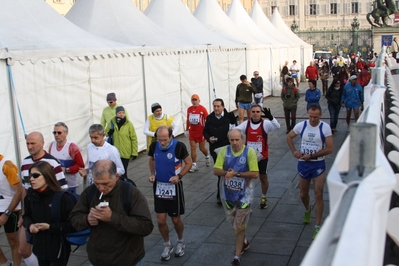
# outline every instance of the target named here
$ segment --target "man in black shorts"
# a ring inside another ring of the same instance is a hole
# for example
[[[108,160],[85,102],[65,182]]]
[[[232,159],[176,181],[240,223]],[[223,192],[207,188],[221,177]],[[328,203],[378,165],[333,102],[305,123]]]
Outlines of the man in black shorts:
[[[180,215],[184,214],[185,206],[182,178],[191,168],[192,164],[189,154],[184,144],[174,139],[172,135],[172,128],[165,126],[160,126],[156,131],[157,141],[151,144],[148,154],[150,157],[149,164],[151,175],[148,180],[153,183],[154,197],[154,203],[155,211],[157,216],[158,228],[164,240],[164,249],[160,259],[166,261],[170,259],[170,254],[173,252],[174,248],[169,239],[169,228],[166,221],[169,214],[174,225],[178,238],[175,253],[176,258],[184,255],[185,245],[183,237],[184,225],[181,219]]]
[[[7,259],[0,248],[0,261],[1,265],[20,265],[21,261],[21,256],[18,252],[19,243],[18,232],[18,227],[17,225],[21,208],[20,201],[21,203],[23,190],[18,174],[18,168],[13,162],[7,159],[2,155],[0,155],[0,200],[0,226],[4,226],[4,230],[12,252],[13,262]]]

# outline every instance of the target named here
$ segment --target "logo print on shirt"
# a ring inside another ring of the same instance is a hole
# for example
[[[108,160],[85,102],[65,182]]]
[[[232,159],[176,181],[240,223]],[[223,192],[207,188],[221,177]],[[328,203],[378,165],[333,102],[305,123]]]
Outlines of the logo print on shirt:
[[[167,156],[168,159],[171,159],[172,158],[172,154],[170,153],[168,153]]]
[[[246,158],[245,157],[241,157],[239,160],[239,163],[242,164],[246,164]]]

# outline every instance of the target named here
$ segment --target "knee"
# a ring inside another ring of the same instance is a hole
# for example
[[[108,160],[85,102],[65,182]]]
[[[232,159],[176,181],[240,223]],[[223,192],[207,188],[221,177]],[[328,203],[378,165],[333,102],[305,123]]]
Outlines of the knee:
[[[177,217],[172,217],[172,221],[174,225],[177,225],[182,224],[182,220],[181,220],[180,216],[175,216]]]
[[[309,193],[306,191],[301,191],[300,194],[300,196],[302,199],[307,198],[309,197]]]
[[[315,191],[315,200],[318,201],[323,201],[323,192],[321,191]]]
[[[30,245],[19,245],[18,249],[18,253],[24,258],[28,258],[31,254],[31,250]]]
[[[163,219],[158,219],[157,221],[158,227],[168,226],[167,225],[166,218],[165,220]]]

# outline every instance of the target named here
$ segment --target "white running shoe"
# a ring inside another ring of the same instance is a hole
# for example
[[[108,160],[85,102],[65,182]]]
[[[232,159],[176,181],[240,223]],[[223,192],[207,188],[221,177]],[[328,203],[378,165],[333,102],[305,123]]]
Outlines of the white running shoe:
[[[170,259],[170,255],[173,251],[174,249],[172,245],[167,245],[163,244],[165,245],[162,255],[161,253],[161,260],[164,261],[168,261]]]
[[[191,173],[195,173],[193,172],[198,171],[198,169],[197,165],[194,165],[194,163],[189,171]]]
[[[206,157],[205,158],[206,166],[209,167],[210,165],[210,157],[208,156]]]
[[[182,257],[185,253],[185,243],[183,242],[178,242],[176,246],[175,257]]]

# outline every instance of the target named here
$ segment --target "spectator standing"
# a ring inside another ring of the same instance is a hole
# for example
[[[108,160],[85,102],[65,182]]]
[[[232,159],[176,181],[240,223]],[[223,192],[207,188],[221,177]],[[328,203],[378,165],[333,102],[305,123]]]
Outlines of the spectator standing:
[[[284,86],[286,81],[285,82],[286,75],[290,74],[289,73],[288,64],[290,62],[286,61],[285,62],[285,63],[281,70],[280,76],[283,87]]]
[[[325,61],[324,60],[322,67],[320,68],[319,75],[322,82],[322,87],[323,97],[326,93],[328,88],[328,80],[330,72],[330,70],[327,62]]]
[[[206,139],[204,138],[203,133],[205,125],[205,122],[208,116],[208,112],[204,106],[200,105],[200,99],[197,94],[193,94],[191,97],[192,106],[189,107],[187,111],[186,130],[185,134],[189,139],[191,152],[192,166],[189,172],[194,173],[192,172],[198,171],[197,160],[197,154],[196,147],[198,142],[200,151],[205,155],[206,166],[209,167],[210,163],[210,158],[207,150],[205,146]]]
[[[305,96],[305,100],[307,103],[307,110],[313,104],[321,105],[320,104],[319,102],[321,98],[321,91],[317,88],[316,87],[316,80],[309,80],[308,83],[309,88],[308,89],[306,92]]]
[[[34,253],[38,259],[39,265],[55,265],[66,266],[68,262],[71,250],[71,246],[66,240],[65,234],[77,231],[71,225],[69,216],[75,203],[72,195],[65,193],[61,196],[60,203],[60,221],[53,220],[52,211],[52,203],[56,193],[61,193],[62,189],[56,180],[53,168],[47,161],[38,161],[31,165],[29,172],[29,178],[31,185],[24,200],[24,207],[23,224],[30,234]]]
[[[188,172],[192,165],[187,149],[183,143],[173,139],[171,127],[161,126],[156,130],[158,141],[151,144],[148,155],[150,155],[149,164],[151,175],[148,180],[153,183],[154,201],[154,207],[157,218],[158,228],[164,241],[164,249],[161,255],[161,260],[166,261],[170,259],[170,254],[173,252],[174,248],[170,241],[169,234],[169,228],[167,222],[167,214],[171,217],[175,230],[178,236],[175,253],[175,257],[182,257],[185,253],[185,243],[183,238],[184,226],[181,216],[185,213],[185,204],[182,178]],[[165,193],[166,190],[171,193]]]
[[[337,60],[335,58],[333,61],[333,66],[331,68],[331,73],[333,78],[337,78],[338,75],[341,68],[338,64]]]
[[[358,76],[354,75],[349,78],[349,82],[344,86],[343,92],[341,98],[341,105],[346,108],[346,120],[348,128],[347,129],[349,132],[350,121],[351,115],[351,111],[353,108],[355,122],[356,122],[359,116],[359,109],[361,105],[362,107],[364,100],[364,96],[362,87],[357,82],[357,77]]]
[[[222,190],[222,197],[228,222],[231,222],[235,231],[235,255],[231,264],[234,265],[240,265],[241,256],[249,247],[249,243],[246,237],[246,231],[248,224],[254,192],[252,180],[257,178],[259,172],[256,154],[252,148],[248,147],[243,144],[244,138],[243,133],[237,129],[232,129],[228,135],[230,145],[224,147],[219,151],[216,162],[214,166],[214,175],[223,176],[221,184]]]
[[[252,93],[256,93],[256,89],[253,84],[247,81],[247,77],[245,75],[241,75],[240,77],[241,83],[238,84],[236,90],[235,102],[238,109],[238,113],[239,119],[238,124],[241,124],[244,120],[244,114],[246,110],[248,120],[250,116],[250,109],[252,105]]]
[[[263,78],[260,76],[258,71],[254,71],[253,75],[255,76],[252,78],[251,79],[251,83],[255,86],[256,90],[256,93],[254,93],[254,98],[255,104],[259,104],[263,106],[264,95],[263,94]]]
[[[397,58],[397,54],[399,51],[399,47],[398,43],[396,39],[396,37],[394,37],[392,43],[392,56],[396,61],[397,63],[399,59]]]
[[[173,137],[177,136],[177,135],[179,128],[178,124],[175,122],[174,117],[163,113],[161,105],[158,103],[153,103],[151,106],[151,110],[153,114],[148,116],[148,118],[145,123],[143,132],[147,137],[148,151],[152,142],[155,142],[157,139],[155,135],[155,133],[158,127],[162,125],[165,125],[173,128]]]
[[[90,236],[86,248],[89,260],[92,265],[116,265],[143,266],[145,253],[144,244],[144,237],[149,235],[153,229],[153,224],[147,201],[143,194],[135,187],[126,182],[121,181],[117,172],[115,162],[105,159],[96,161],[92,168],[94,184],[84,190],[79,200],[73,209],[70,216],[72,225],[80,231],[90,228]],[[99,204],[104,201],[108,202],[108,206],[100,207]],[[129,204],[123,202],[123,198],[127,198]],[[93,194],[92,199],[88,196]],[[123,193],[128,194],[125,197]]]
[[[261,209],[265,209],[268,207],[268,203],[266,195],[269,187],[269,183],[267,174],[269,153],[268,136],[269,132],[280,129],[280,124],[272,115],[269,108],[263,108],[259,105],[253,105],[251,109],[251,119],[246,122],[241,124],[236,127],[237,130],[243,131],[246,137],[245,140],[245,145],[254,149],[259,154],[263,157],[259,160],[258,164],[262,195],[259,207]],[[261,113],[263,112],[266,119],[262,119]]]
[[[309,66],[306,69],[305,75],[308,80],[318,80],[319,77],[318,76],[319,74],[317,66],[311,61]]]
[[[338,121],[339,113],[341,107],[340,100],[341,102],[342,90],[343,90],[340,85],[340,81],[338,79],[334,79],[329,88],[326,95],[330,117],[330,123],[331,129],[333,134],[337,132],[337,129],[336,129]]]
[[[234,113],[229,113],[225,108],[223,99],[218,98],[213,101],[213,111],[207,118],[204,129],[203,134],[205,138],[209,144],[209,150],[214,162],[216,162],[217,155],[215,149],[228,145],[229,141],[227,137],[231,124],[235,124],[235,118]],[[220,187],[219,185],[221,177],[218,175],[217,190],[217,204],[221,205],[220,194]]]
[[[55,141],[51,142],[48,149],[48,153],[58,159],[60,163],[68,185],[67,191],[72,194],[77,194],[77,188],[79,185],[79,169],[85,167],[84,163],[79,147],[74,143],[68,140],[67,141],[68,132],[68,128],[66,124],[62,122],[59,122],[54,125],[53,133]]]
[[[115,111],[117,115],[112,118],[105,131],[109,137],[112,135],[113,145],[117,148],[120,154],[120,158],[123,165],[124,170],[124,174],[119,177],[123,180],[128,180],[127,172],[128,166],[130,159],[135,160],[138,155],[138,142],[136,132],[134,127],[132,123],[125,115],[125,110],[123,106],[118,106]]]
[[[0,177],[0,226],[3,226],[7,240],[10,246],[12,255],[13,261],[8,261],[0,247],[0,261],[1,265],[12,266],[19,266],[21,263],[21,256],[18,252],[19,244],[19,240],[18,236],[19,232],[19,228],[17,225],[21,208],[21,203],[23,192],[23,190],[20,179],[18,176],[18,168],[14,163],[0,154],[0,170],[1,168]]]
[[[338,74],[338,80],[339,78],[341,88],[343,89],[343,88],[347,82],[349,77],[348,73],[345,68],[346,67],[341,67],[341,68]]]
[[[299,91],[298,90],[293,82],[292,78],[288,78],[290,79],[287,79],[287,85],[283,87],[281,94],[281,98],[283,102],[284,113],[287,130],[286,128],[286,134],[288,134],[291,129],[295,126],[296,122],[296,118],[297,104],[300,97]]]
[[[107,126],[109,122],[110,124],[111,119],[115,117],[115,113],[116,109],[119,105],[118,106],[117,101],[116,94],[113,92],[107,94],[106,99],[108,106],[104,108],[102,114],[100,122],[100,123],[105,129]],[[129,117],[127,112],[125,112],[125,116],[128,118]]]
[[[364,87],[368,85],[371,79],[371,74],[368,70],[368,66],[366,65],[364,65],[360,72],[359,72],[357,76],[358,76],[358,82],[362,87],[364,93]]]
[[[299,81],[300,69],[298,65],[297,66],[297,61],[295,60],[293,60],[293,64],[290,66],[290,70],[291,76],[294,80],[296,83],[296,87],[299,88]]]
[[[311,222],[311,216],[312,208],[309,195],[310,184],[313,180],[315,204],[314,207],[316,214],[316,221],[313,233],[312,239],[315,239],[320,229],[321,221],[324,208],[323,194],[323,190],[325,182],[325,171],[326,169],[324,157],[333,152],[333,140],[330,126],[326,123],[320,120],[321,114],[321,107],[315,104],[310,106],[308,113],[309,119],[298,123],[290,133],[286,137],[287,143],[294,157],[298,159],[298,165],[300,194],[301,200],[305,208],[303,219],[303,223],[308,224]],[[302,138],[299,150],[296,149],[293,139],[298,135]]]

